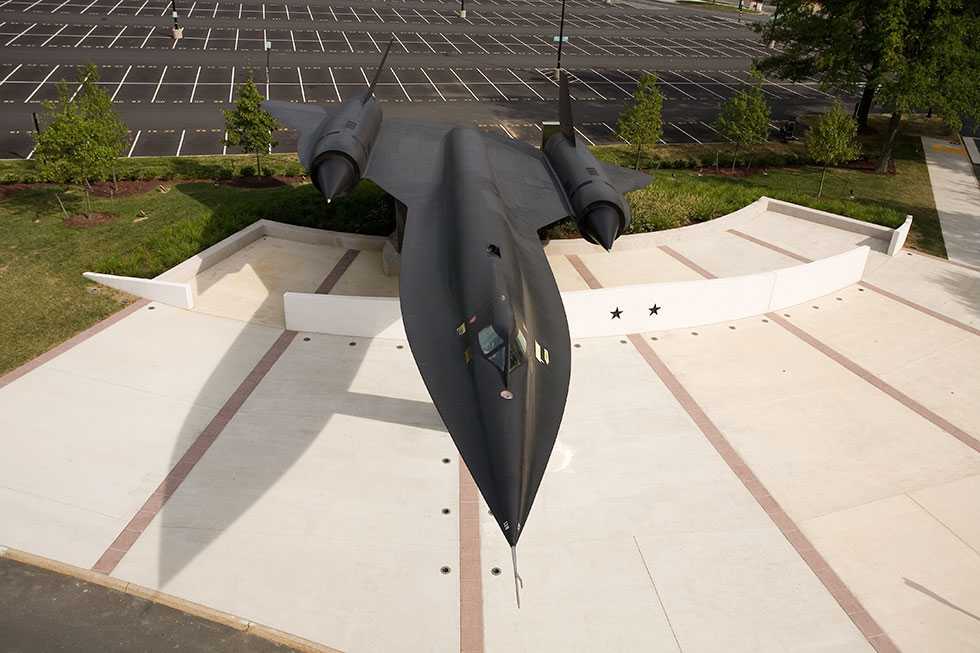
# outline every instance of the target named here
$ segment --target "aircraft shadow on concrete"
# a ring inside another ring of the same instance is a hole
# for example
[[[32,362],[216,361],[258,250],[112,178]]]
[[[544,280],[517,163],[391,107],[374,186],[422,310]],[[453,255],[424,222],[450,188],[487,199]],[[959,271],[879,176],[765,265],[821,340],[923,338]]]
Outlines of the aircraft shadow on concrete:
[[[904,584],[907,586],[920,592],[942,604],[967,616],[977,621],[980,621],[980,616],[965,609],[955,604],[924,586],[907,578],[903,578]]]
[[[324,401],[314,402],[304,408],[303,427],[291,429],[290,420],[283,420],[283,429],[267,435],[275,441],[275,456],[259,457],[260,453],[248,448],[249,439],[243,439],[243,446],[221,447],[221,441],[234,426],[234,421],[228,425],[178,490],[163,507],[157,517],[161,525],[158,578],[161,588],[170,582],[271,489],[301,457],[318,437],[333,416],[339,414],[435,431],[449,439],[445,427],[432,403],[351,391],[338,393],[337,388],[350,387],[365,357],[365,340],[311,335],[311,339],[332,338],[345,348],[337,356],[345,358],[345,364],[323,370],[322,376],[307,378],[308,387],[323,388]],[[254,343],[244,331],[230,346],[200,391],[196,405],[207,405],[206,397],[229,395],[228,378],[237,378],[228,368],[240,370],[241,365],[236,363],[242,356],[254,358]],[[193,509],[194,513],[208,514],[209,521],[203,529],[199,523],[188,524],[194,518],[186,500],[180,508],[181,494],[203,466],[219,464],[226,471],[197,486],[192,501],[201,509]],[[181,440],[172,452],[170,467],[176,465],[193,441]],[[180,432],[192,432],[195,439],[202,429],[188,420]],[[307,344],[300,334],[290,345],[289,349]],[[274,296],[270,294],[257,309],[257,313],[268,307]],[[236,419],[247,419],[248,399]],[[203,279],[198,292],[204,292],[213,285]],[[253,399],[268,381],[268,376],[252,394]],[[358,345],[351,347],[342,339],[356,341]],[[216,448],[221,450],[220,460],[213,457]],[[362,463],[353,458],[348,464],[355,466]],[[261,269],[253,269],[261,281]],[[236,384],[244,379],[239,372]],[[412,359],[406,345],[405,356]],[[316,521],[317,515],[311,514],[309,518]]]

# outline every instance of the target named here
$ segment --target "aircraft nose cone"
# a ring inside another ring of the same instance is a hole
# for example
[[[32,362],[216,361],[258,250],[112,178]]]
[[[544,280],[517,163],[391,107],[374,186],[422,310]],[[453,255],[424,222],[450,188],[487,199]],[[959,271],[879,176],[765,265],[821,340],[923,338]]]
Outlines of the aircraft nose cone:
[[[344,157],[339,155],[330,155],[317,165],[313,179],[316,186],[328,201],[349,191],[356,182],[357,178],[353,164]]]
[[[589,211],[585,219],[585,225],[586,235],[609,251],[619,234],[620,222],[619,212],[611,206],[603,204]]]

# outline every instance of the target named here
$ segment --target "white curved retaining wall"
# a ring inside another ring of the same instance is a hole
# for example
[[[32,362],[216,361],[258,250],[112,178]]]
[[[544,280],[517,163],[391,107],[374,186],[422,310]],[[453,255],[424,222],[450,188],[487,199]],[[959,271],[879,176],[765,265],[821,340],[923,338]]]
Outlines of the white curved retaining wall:
[[[841,254],[809,263],[768,272],[727,278],[635,285],[562,293],[572,339],[691,327],[736,320],[790,307],[834,292],[861,280],[870,249],[863,246]],[[405,338],[398,299],[297,293],[285,293],[284,301],[286,327],[291,330],[358,337]],[[618,307],[622,312],[620,319],[613,319],[610,312]],[[655,304],[661,307],[658,314],[651,316],[649,308]]]

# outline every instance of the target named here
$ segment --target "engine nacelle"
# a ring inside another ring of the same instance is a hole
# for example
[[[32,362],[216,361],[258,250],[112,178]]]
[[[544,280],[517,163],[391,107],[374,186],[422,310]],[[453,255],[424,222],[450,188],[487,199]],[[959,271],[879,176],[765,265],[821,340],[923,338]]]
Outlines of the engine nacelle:
[[[334,197],[347,193],[359,180],[368,163],[371,151],[380,129],[382,118],[381,110],[372,96],[363,101],[349,101],[342,104],[338,113],[326,118],[312,131],[303,135],[298,146],[299,158],[306,168],[314,184],[329,201]]]
[[[579,230],[586,239],[609,250],[616,238],[627,230],[631,216],[628,205],[623,196],[610,182],[600,164],[586,147],[576,145],[558,131],[549,137],[543,145],[542,149],[561,183],[573,211]]]

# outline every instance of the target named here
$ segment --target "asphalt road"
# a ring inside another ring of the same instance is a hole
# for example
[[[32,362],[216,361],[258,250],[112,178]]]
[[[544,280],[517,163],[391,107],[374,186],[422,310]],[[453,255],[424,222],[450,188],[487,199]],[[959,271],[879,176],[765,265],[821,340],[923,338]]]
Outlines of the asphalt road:
[[[100,79],[131,131],[129,156],[222,153],[223,119],[220,109],[230,107],[237,88],[250,74],[269,98],[300,102],[335,103],[365,87],[387,39],[395,37],[390,66],[377,90],[387,115],[476,126],[536,142],[540,120],[554,119],[556,86],[550,74],[555,64],[560,4],[552,0],[467,0],[467,18],[456,15],[457,4],[443,0],[390,1],[232,2],[221,0],[176,0],[184,38],[175,43],[170,39],[171,5],[163,0],[0,0],[0,158],[31,156],[34,112],[41,112],[41,103],[56,96],[56,82],[75,79],[77,64],[92,62],[100,67]],[[711,125],[722,101],[747,84],[750,63],[767,52],[755,34],[734,15],[652,2],[608,5],[598,0],[570,0],[567,6],[563,65],[570,73],[582,137],[597,144],[619,141],[612,128],[641,76],[656,71],[665,100],[664,142],[720,142]],[[830,98],[811,82],[796,83],[769,80],[763,87],[777,120],[826,105]],[[283,133],[277,150],[290,151],[296,137]],[[268,69],[262,44],[272,42]]]
[[[77,652],[125,653],[142,652],[184,651],[188,653],[290,653],[291,649],[147,600],[7,559],[0,559],[0,653]]]

